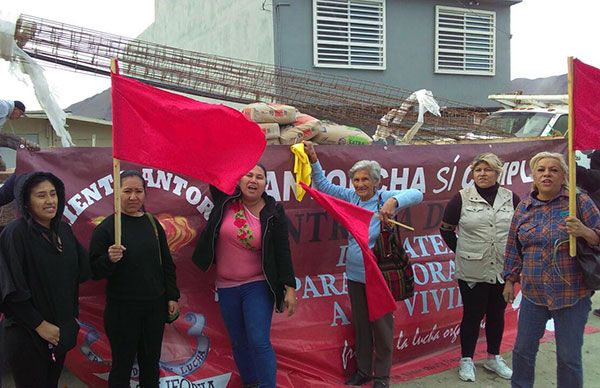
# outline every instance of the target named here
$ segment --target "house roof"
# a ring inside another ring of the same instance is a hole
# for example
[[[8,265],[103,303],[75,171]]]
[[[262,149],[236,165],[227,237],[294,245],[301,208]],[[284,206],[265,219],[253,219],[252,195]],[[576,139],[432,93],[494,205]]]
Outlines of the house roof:
[[[68,111],[65,111],[67,120],[71,120],[85,122],[94,123],[98,124],[111,126],[112,122],[109,120],[107,120],[96,118],[79,115],[74,114]],[[48,118],[45,112],[41,110],[35,111],[27,111],[27,119],[34,119],[47,120]]]

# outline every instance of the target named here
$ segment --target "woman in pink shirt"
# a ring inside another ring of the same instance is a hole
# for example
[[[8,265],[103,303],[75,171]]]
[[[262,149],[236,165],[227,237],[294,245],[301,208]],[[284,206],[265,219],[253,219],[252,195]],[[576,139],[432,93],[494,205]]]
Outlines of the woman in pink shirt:
[[[242,177],[233,195],[226,195],[214,187],[210,187],[215,207],[211,213],[207,225],[201,234],[192,259],[205,272],[216,261],[217,276],[216,283],[221,311],[232,343],[234,358],[245,387],[276,387],[276,359],[270,340],[270,330],[273,307],[280,313],[286,308],[290,317],[296,309],[295,281],[288,236],[287,219],[282,205],[265,193],[266,183],[266,170],[260,163]]]

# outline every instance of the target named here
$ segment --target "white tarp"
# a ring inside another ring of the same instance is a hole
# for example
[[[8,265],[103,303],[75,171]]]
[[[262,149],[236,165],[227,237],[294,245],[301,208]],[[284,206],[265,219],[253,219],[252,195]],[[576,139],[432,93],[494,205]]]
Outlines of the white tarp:
[[[21,49],[17,45],[14,39],[15,23],[0,19],[0,57],[10,63],[10,73],[20,79],[24,80],[24,75],[28,75],[33,85],[35,94],[40,105],[45,112],[55,132],[60,138],[63,147],[68,147],[74,145],[70,134],[66,128],[66,114],[59,106],[55,98],[45,77],[43,68],[38,64]]]

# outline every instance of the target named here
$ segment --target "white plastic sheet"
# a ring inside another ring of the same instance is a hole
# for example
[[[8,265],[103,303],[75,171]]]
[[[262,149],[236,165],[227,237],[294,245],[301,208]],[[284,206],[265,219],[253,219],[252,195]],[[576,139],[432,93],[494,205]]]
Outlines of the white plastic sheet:
[[[70,134],[66,128],[66,114],[59,106],[55,98],[45,77],[43,68],[38,64],[21,49],[17,45],[14,39],[15,23],[0,19],[0,57],[5,60],[10,62],[10,73],[20,79],[24,79],[23,75],[27,75],[33,85],[35,94],[40,105],[45,112],[56,134],[60,137],[62,146],[67,147],[74,145]]]

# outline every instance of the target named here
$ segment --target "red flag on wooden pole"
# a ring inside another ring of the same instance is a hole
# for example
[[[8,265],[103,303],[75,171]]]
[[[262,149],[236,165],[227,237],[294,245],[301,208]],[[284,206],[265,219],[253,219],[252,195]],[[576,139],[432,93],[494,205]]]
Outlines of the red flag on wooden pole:
[[[233,192],[240,178],[255,166],[259,160],[266,146],[265,136],[258,125],[245,118],[241,112],[223,105],[205,103],[183,96],[165,91],[112,72],[113,156],[118,159],[167,170],[196,178],[213,185],[229,195]]]

